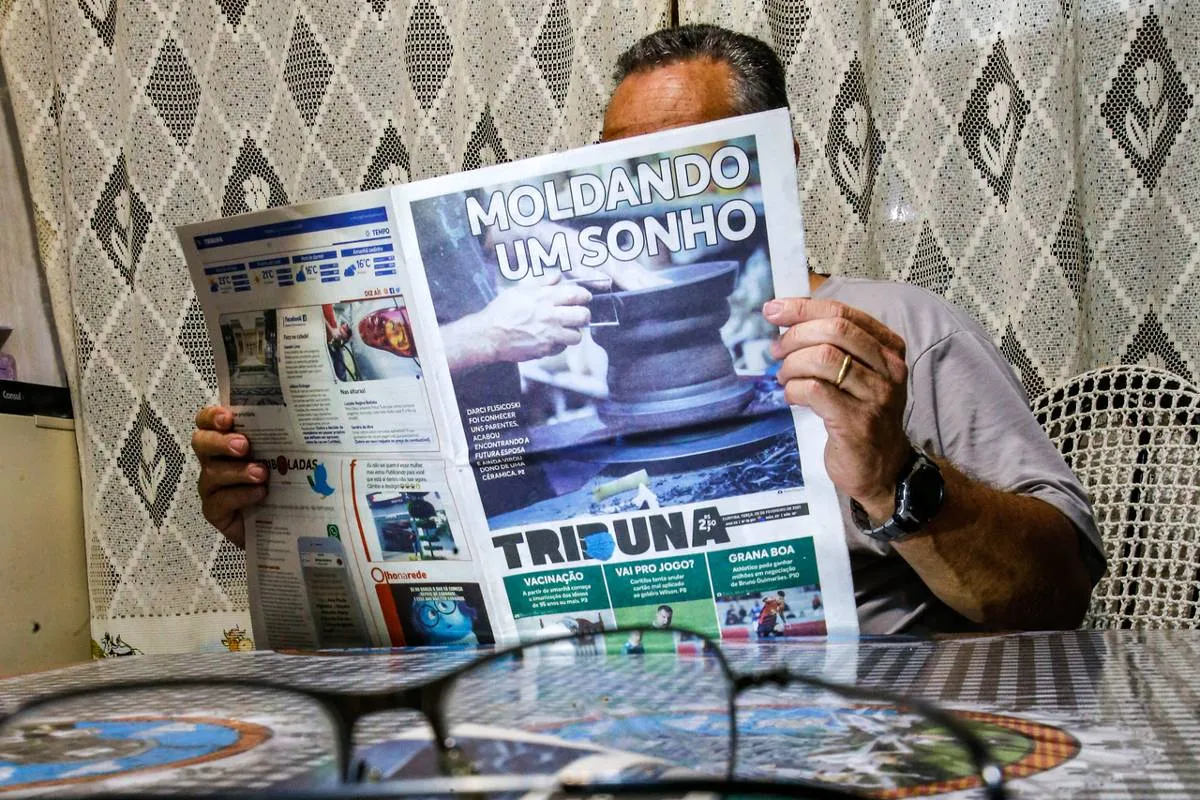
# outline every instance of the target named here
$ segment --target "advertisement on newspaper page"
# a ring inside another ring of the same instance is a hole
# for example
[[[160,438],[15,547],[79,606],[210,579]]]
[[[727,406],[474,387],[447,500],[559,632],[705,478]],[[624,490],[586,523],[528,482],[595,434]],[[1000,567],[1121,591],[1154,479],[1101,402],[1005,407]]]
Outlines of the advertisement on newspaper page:
[[[788,116],[776,110],[379,190],[179,228],[213,343],[222,397],[271,473],[268,498],[246,522],[251,601],[258,641],[285,648],[484,644],[634,626],[682,629],[735,639],[854,634],[857,622],[841,515],[823,464],[824,427],[812,412],[787,406],[769,347],[778,332],[760,314],[766,299],[809,293]]]

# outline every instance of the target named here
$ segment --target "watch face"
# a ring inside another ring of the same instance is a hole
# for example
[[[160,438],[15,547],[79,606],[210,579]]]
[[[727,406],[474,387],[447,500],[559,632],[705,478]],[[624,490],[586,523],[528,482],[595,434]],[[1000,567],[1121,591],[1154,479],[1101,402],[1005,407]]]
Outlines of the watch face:
[[[878,527],[873,527],[865,509],[852,499],[850,504],[853,520],[862,533],[879,541],[890,542],[901,540],[925,527],[941,507],[944,495],[944,481],[939,467],[921,452],[914,449],[910,467],[897,486],[896,509],[890,520]]]
[[[910,475],[907,482],[907,506],[905,516],[912,518],[922,525],[928,522],[941,507],[944,493],[944,481],[939,468],[932,461],[920,459],[916,467]]]

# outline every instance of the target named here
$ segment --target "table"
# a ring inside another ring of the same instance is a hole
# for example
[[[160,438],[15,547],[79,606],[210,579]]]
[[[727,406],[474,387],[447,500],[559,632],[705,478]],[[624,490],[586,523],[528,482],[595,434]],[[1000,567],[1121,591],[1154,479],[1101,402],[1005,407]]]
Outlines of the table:
[[[1016,797],[1184,798],[1200,796],[1200,631],[1122,632],[1011,635],[939,640],[808,641],[731,644],[725,650],[736,672],[747,672],[780,665],[831,679],[910,694],[963,713],[992,739],[1003,740]],[[476,723],[518,725],[560,738],[612,742],[651,741],[644,725],[662,708],[682,714],[689,704],[712,699],[724,684],[708,658],[670,658],[668,663],[648,657],[608,659],[602,671],[588,671],[570,659],[506,663],[501,680],[495,674],[465,680],[455,711]],[[200,654],[112,659],[0,682],[0,710],[9,710],[23,699],[68,688],[156,678],[256,678],[294,685],[360,690],[412,685],[478,657],[475,651],[425,649],[345,655]],[[743,750],[738,767],[748,774],[771,769],[786,771],[804,760],[815,728],[834,735],[833,766],[881,797],[904,797],[960,787],[964,783],[926,777],[907,784],[875,769],[854,777],[856,759],[882,744],[907,746],[925,732],[903,724],[904,736],[893,741],[872,709],[848,702],[834,708],[801,687],[756,690],[745,698]],[[236,704],[205,703],[205,715],[216,720],[241,720],[241,748],[184,763],[139,765],[141,784],[174,789],[271,788],[303,781],[324,754],[307,738],[310,715],[268,699],[239,698]],[[365,720],[358,732],[358,745],[382,752],[401,730],[412,730],[413,717],[397,714]],[[86,770],[67,786],[41,786],[51,794],[87,791],[95,786]],[[0,796],[16,780],[0,745]],[[683,740],[693,757],[705,748],[705,727],[697,723],[695,735]]]

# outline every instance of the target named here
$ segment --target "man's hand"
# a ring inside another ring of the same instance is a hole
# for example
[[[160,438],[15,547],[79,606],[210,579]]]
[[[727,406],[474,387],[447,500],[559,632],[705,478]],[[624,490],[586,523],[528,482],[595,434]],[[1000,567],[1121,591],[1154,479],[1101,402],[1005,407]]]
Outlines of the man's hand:
[[[770,300],[762,308],[767,321],[788,328],[772,346],[772,355],[782,362],[777,377],[790,404],[808,406],[824,421],[828,435],[824,459],[830,478],[840,491],[860,502],[875,521],[882,522],[894,513],[896,480],[912,449],[902,425],[908,386],[904,339],[874,318],[839,302],[801,298]],[[851,358],[840,385],[836,385],[847,356]]]
[[[233,432],[234,414],[230,409],[220,406],[209,406],[201,409],[196,416],[196,429],[192,436],[192,447],[198,458],[201,466],[198,486],[204,517],[236,546],[245,548],[245,531],[242,511],[266,498],[268,471],[264,465],[249,460],[250,444],[245,435]]]
[[[1000,491],[965,476],[949,462],[938,459],[946,485],[945,503],[923,534],[893,545],[939,599],[967,619],[991,629],[1071,628],[1078,624],[1086,609],[1091,583],[1081,556],[1077,531],[1053,505],[1035,497]],[[828,433],[825,460],[830,478],[841,492],[859,501],[877,524],[894,514],[896,481],[911,449],[902,424],[908,383],[904,341],[894,332],[867,314],[831,300],[783,299],[764,304],[765,318],[787,329],[773,345],[772,354],[782,361],[778,376],[790,403],[809,406],[823,419]],[[839,388],[835,385],[846,355],[852,359]]]

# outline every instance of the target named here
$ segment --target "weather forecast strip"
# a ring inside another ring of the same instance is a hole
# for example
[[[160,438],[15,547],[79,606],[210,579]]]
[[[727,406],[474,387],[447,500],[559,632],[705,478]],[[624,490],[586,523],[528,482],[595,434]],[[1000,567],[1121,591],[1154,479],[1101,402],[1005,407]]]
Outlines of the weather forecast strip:
[[[765,300],[808,294],[801,215],[791,172],[759,168],[793,162],[789,116],[775,110],[440,178],[182,227],[179,234],[214,346],[221,396],[271,472],[268,496],[246,522],[255,641],[275,647],[310,648],[513,642],[555,633],[641,626],[693,630],[737,640],[858,633],[841,513],[823,463],[825,430],[814,413],[788,407],[769,345],[778,332],[760,313]]]

